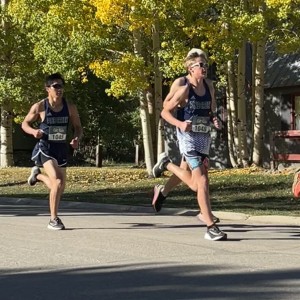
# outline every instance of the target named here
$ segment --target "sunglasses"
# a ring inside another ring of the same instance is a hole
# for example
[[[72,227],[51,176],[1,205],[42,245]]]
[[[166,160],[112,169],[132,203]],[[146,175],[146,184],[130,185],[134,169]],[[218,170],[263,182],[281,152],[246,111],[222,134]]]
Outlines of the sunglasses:
[[[196,63],[192,65],[190,66],[192,67],[197,67],[204,68],[208,68],[209,65],[207,63],[199,62],[200,63]]]
[[[53,84],[49,86],[55,89],[62,89],[65,87],[63,85],[56,83],[57,84]]]

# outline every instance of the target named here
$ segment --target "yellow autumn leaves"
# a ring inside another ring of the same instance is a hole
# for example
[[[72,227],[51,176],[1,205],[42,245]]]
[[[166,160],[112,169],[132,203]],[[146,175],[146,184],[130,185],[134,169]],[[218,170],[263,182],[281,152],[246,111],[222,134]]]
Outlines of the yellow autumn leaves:
[[[112,0],[92,0],[89,2],[97,8],[96,17],[100,19],[101,22],[108,25],[115,24],[120,26],[124,24],[126,13],[125,15],[125,11],[126,7],[130,7],[134,5],[134,1],[130,0],[120,0],[116,1]]]
[[[139,86],[142,90],[146,88],[148,84],[145,79],[149,75],[150,69],[145,66],[142,58],[130,53],[123,53],[119,61],[107,60],[101,61],[95,61],[89,65],[90,69],[94,72],[97,77],[103,78],[107,80],[111,79],[112,74],[114,74],[115,80],[111,82],[110,88],[106,90],[107,94],[111,95],[112,94],[116,97],[120,97],[125,94],[133,95],[136,90],[136,87]],[[111,54],[117,56],[119,56],[117,52]]]

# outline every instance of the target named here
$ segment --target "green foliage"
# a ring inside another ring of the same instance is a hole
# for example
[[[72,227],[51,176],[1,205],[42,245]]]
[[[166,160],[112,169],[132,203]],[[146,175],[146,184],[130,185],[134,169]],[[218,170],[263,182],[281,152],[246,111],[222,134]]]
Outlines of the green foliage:
[[[77,82],[73,82],[66,93],[67,98],[74,101],[78,108],[84,129],[83,152],[85,151],[85,148],[94,147],[100,142],[105,150],[104,159],[112,159],[115,161],[134,161],[134,145],[133,141],[137,138],[140,123],[135,121],[135,115],[137,111],[138,101],[135,99],[116,99],[106,94],[105,89],[109,86],[107,82],[101,80],[90,74],[86,83]],[[85,157],[87,153],[82,153]]]
[[[94,17],[95,11],[86,1],[38,1],[24,0],[20,1],[16,0],[11,3],[10,10],[14,17],[30,32],[29,36],[34,45],[33,52],[36,60],[42,68],[43,73],[48,73],[61,72],[67,80],[79,78],[81,67],[87,65],[95,55],[101,45],[105,44],[107,36],[105,31],[99,27]]]
[[[299,34],[300,26],[300,1],[282,0],[268,0],[267,3],[268,12],[269,12],[268,16],[271,15],[272,17],[272,22],[269,23],[270,30],[270,34],[269,39],[275,42],[277,49],[280,53],[288,53],[299,52],[300,48],[300,38]]]
[[[15,20],[7,13],[7,10],[2,10],[0,14],[0,21],[3,26],[1,26],[0,35],[0,104],[6,102],[10,103],[13,109],[15,115],[22,113],[27,109],[30,102],[38,90],[38,81],[36,76],[40,73],[37,65],[34,60],[33,51],[33,45],[29,39],[26,30]]]
[[[154,23],[158,22],[160,28],[161,46],[160,57],[162,74],[167,78],[173,78],[183,73],[182,59],[191,47],[200,47],[210,53],[211,61],[216,62],[221,66],[225,62],[233,57],[235,51],[244,40],[255,41],[267,37],[271,40],[276,41],[281,51],[295,51],[299,46],[299,1],[281,0],[255,1],[251,2],[231,1],[191,1],[183,0],[179,1],[119,0],[90,0],[82,1],[70,0],[66,1],[24,0],[11,0],[10,12],[27,31],[28,35],[34,43],[34,55],[44,72],[60,71],[68,79],[75,79],[79,77],[82,69],[88,66],[93,70],[96,75],[111,82],[108,92],[117,97],[127,94],[133,95],[152,81],[152,57],[151,36]],[[140,32],[143,43],[143,57],[134,57],[132,32],[136,30]]]
[[[297,51],[299,47],[300,18],[299,1],[286,0],[228,1],[206,0],[202,1],[188,0],[165,0],[159,1],[144,0],[11,0],[8,11],[2,9],[0,15],[1,21],[7,25],[0,29],[0,101],[11,101],[15,114],[22,114],[32,102],[37,101],[41,94],[43,73],[61,72],[76,91],[88,104],[80,107],[85,122],[86,132],[95,134],[98,128],[106,128],[105,124],[110,124],[111,131],[103,130],[100,136],[108,145],[112,130],[117,131],[123,123],[133,131],[126,136],[118,136],[118,145],[110,146],[120,148],[119,141],[128,140],[127,149],[138,130],[128,125],[136,115],[136,101],[132,100],[138,93],[153,85],[154,79],[152,33],[154,26],[158,25],[161,44],[159,52],[160,67],[164,78],[172,79],[184,73],[183,59],[190,48],[198,47],[208,52],[211,62],[217,62],[220,75],[226,74],[223,66],[228,59],[233,59],[236,51],[244,41],[256,41],[262,39],[275,42],[280,51],[285,52]],[[110,85],[102,84],[96,88],[92,82],[84,86],[79,83],[91,79],[90,71]],[[92,89],[96,95],[105,89],[109,96],[101,94],[101,99],[106,99],[105,105],[98,105],[97,99],[86,89]],[[135,38],[138,33],[142,49],[138,54],[134,48]],[[117,116],[111,124],[107,117],[113,114]],[[128,106],[135,106],[127,111],[126,99]],[[116,97],[120,99],[116,106]],[[120,107],[124,113],[120,114]]]

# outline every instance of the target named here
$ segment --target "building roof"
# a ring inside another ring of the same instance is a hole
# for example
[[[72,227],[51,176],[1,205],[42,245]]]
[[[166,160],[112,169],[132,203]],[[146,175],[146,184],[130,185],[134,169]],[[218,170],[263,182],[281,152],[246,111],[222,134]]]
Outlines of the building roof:
[[[279,55],[275,52],[273,47],[268,46],[266,50],[266,58],[265,81],[265,88],[273,88],[293,86],[300,86],[300,53]]]

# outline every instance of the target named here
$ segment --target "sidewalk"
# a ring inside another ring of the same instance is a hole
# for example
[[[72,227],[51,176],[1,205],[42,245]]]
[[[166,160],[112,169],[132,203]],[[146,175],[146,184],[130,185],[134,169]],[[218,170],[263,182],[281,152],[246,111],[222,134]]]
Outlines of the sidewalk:
[[[294,225],[300,225],[300,217],[287,216],[273,215],[267,215],[253,216],[241,213],[228,212],[222,211],[213,211],[221,220],[228,221],[245,221],[259,223],[271,224]],[[114,205],[110,204],[92,203],[85,202],[61,201],[60,208],[73,208],[86,210],[89,209],[100,209],[104,211],[134,212],[139,213],[148,213],[155,214],[151,205],[147,206]],[[48,207],[48,200],[25,199],[23,198],[10,198],[0,197],[0,204],[21,205],[33,205],[44,206]],[[162,215],[171,215],[192,216],[196,216],[199,210],[192,210],[176,208],[170,208],[164,207],[160,213],[157,214]]]

